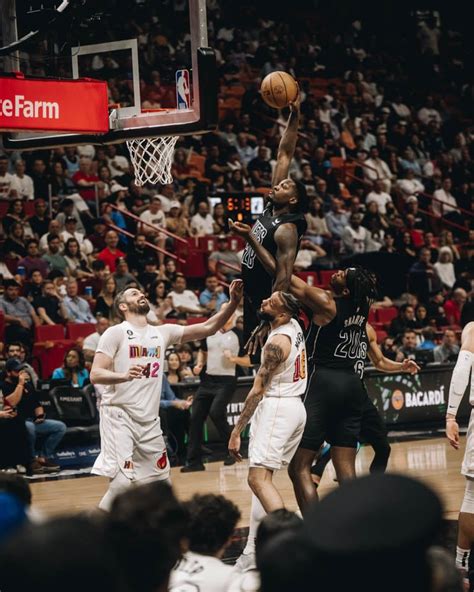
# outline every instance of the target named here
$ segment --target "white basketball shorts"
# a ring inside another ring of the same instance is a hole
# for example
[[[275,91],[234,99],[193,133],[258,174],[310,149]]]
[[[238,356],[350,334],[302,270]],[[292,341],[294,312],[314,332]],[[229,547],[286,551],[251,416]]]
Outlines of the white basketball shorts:
[[[293,457],[300,442],[306,422],[306,410],[300,397],[264,397],[257,407],[251,422],[249,446],[249,466],[254,467],[262,467],[274,470],[278,470],[289,463]]]
[[[471,412],[466,439],[465,451],[461,471],[462,474],[467,477],[474,478],[474,408]]]
[[[103,404],[100,408],[100,423],[101,451],[95,462],[91,473],[114,478],[120,470],[130,481],[141,481],[145,479],[163,480],[169,478],[170,466],[159,418],[151,422],[139,423],[133,420],[128,413],[119,407]]]

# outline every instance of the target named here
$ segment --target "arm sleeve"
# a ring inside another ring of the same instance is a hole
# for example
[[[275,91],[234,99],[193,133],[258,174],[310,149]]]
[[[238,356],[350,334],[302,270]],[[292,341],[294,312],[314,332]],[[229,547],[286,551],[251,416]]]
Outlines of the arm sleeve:
[[[100,338],[98,346],[96,351],[103,353],[112,359],[115,355],[119,347],[121,342],[122,332],[120,328],[120,324],[115,326],[107,329]]]
[[[474,354],[466,350],[461,350],[458,357],[452,376],[450,385],[447,412],[456,416],[458,409],[468,385],[474,358]]]

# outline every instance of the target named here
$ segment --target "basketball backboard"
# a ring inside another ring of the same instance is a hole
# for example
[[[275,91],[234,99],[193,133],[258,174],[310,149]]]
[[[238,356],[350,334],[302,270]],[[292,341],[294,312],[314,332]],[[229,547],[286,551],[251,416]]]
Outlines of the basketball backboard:
[[[36,2],[38,7],[47,5],[50,10],[46,19],[49,23],[45,29],[16,49],[18,68],[23,74],[42,78],[50,76],[58,79],[87,78],[105,80],[108,84],[110,115],[108,132],[99,135],[45,132],[4,133],[3,142],[5,149],[24,150],[69,145],[118,143],[132,138],[203,133],[217,126],[217,74],[214,51],[208,47],[206,8],[206,0],[182,0],[173,3],[157,2],[138,3],[133,0],[118,0],[113,11],[108,8],[109,2],[82,1],[80,11],[67,16],[67,8],[57,19],[53,2]],[[18,28],[18,38],[22,38],[35,23],[35,0],[4,0],[15,5]],[[9,31],[7,40],[4,31],[3,45],[14,42],[15,32]],[[83,103],[77,105],[77,109],[86,110],[88,106]]]

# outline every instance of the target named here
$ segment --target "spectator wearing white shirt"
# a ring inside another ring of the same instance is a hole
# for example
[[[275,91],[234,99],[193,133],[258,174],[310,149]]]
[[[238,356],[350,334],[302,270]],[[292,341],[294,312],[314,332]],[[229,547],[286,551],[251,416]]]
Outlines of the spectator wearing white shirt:
[[[371,202],[377,203],[379,213],[385,216],[386,212],[386,207],[388,203],[392,202],[392,199],[389,193],[383,191],[384,185],[382,181],[376,180],[374,184],[374,189],[367,195],[366,202],[367,207]]]
[[[208,235],[212,235],[214,231],[213,226],[213,219],[209,212],[209,205],[205,202],[200,202],[198,206],[198,212],[191,219],[191,231],[194,236],[200,237]]]
[[[361,225],[361,214],[352,214],[350,218],[349,223],[344,229],[342,233],[342,245],[344,254],[352,255],[353,254],[365,253],[371,250],[371,238],[370,233],[366,228]]]
[[[442,217],[450,219],[457,218],[459,214],[457,201],[451,192],[452,182],[450,178],[446,177],[442,182],[442,187],[434,192],[433,197],[435,198],[432,202],[432,206],[433,214],[438,218]]]
[[[18,197],[23,199],[32,200],[34,199],[34,186],[32,178],[26,174],[25,175],[26,165],[24,160],[19,159],[15,163],[15,175],[13,175],[16,182],[18,193]]]
[[[171,571],[169,585],[170,592],[184,590],[200,590],[208,592],[222,592],[227,591],[235,575],[235,571],[233,567],[222,562],[222,558],[226,549],[230,543],[232,535],[240,517],[240,511],[234,503],[220,495],[209,494],[201,495],[197,494],[184,504],[189,513],[189,519],[187,537],[189,544],[189,548]]]
[[[87,336],[83,341],[82,348],[86,362],[92,363],[93,358],[98,346],[101,335],[103,334],[110,325],[109,319],[105,317],[101,317],[97,322],[96,327],[96,331]]]
[[[65,217],[65,228],[60,234],[61,239],[64,244],[66,243],[68,239],[72,238],[76,239],[79,245],[80,249],[83,254],[87,256],[93,253],[93,246],[91,242],[83,236],[84,235],[76,230],[77,226],[77,222],[76,218],[72,216]]]
[[[13,175],[8,172],[9,161],[6,156],[0,156],[0,198],[7,199],[15,198],[19,197],[19,186],[17,180]]]
[[[401,191],[402,195],[405,200],[412,196],[417,197],[418,194],[424,192],[425,188],[422,182],[416,179],[414,170],[410,168],[406,170],[404,179],[398,180],[396,186]]]
[[[417,115],[419,120],[422,124],[427,125],[434,120],[440,125],[442,124],[442,119],[440,114],[438,110],[434,106],[434,101],[432,95],[427,95],[425,105],[419,110]]]
[[[386,162],[380,158],[378,147],[372,147],[370,150],[370,157],[365,161],[365,165],[363,168],[365,178],[370,181],[374,182],[378,179],[383,182],[383,187],[385,192],[390,193],[392,181],[392,174]]]
[[[192,291],[187,289],[186,280],[184,274],[178,273],[172,285],[173,289],[168,295],[171,299],[173,309],[180,313],[184,313],[196,316],[197,315],[202,315],[206,313],[205,309],[201,307],[197,295]]]
[[[237,137],[237,151],[239,155],[240,159],[242,163],[245,167],[249,164],[249,162],[257,156],[257,148],[249,145],[247,135],[244,133],[239,133]]]
[[[140,214],[140,219],[145,223],[160,227],[166,227],[166,217],[162,207],[161,199],[159,195],[154,195],[151,199],[148,208]],[[142,232],[148,237],[156,237],[159,233],[155,230],[143,224]]]
[[[116,145],[112,144],[107,147],[107,164],[110,170],[112,179],[113,178],[121,176],[129,171],[130,164],[127,158],[118,154],[117,155],[117,150]]]
[[[165,214],[169,212],[171,207],[171,203],[179,199],[175,195],[173,184],[169,184],[167,185],[163,185],[158,195],[161,201],[162,209]]]

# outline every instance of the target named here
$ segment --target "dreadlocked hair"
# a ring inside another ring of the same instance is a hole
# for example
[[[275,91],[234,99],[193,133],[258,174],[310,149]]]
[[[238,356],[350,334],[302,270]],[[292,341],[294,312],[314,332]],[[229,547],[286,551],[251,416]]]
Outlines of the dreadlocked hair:
[[[356,267],[354,268],[350,268],[347,278],[347,285],[357,309],[363,308],[366,306],[370,307],[377,298],[377,280],[374,273],[361,267]]]
[[[282,291],[280,293],[284,303],[286,309],[292,317],[297,317],[300,309],[300,303],[292,294]]]

